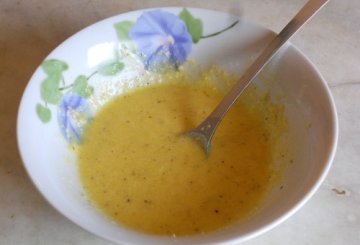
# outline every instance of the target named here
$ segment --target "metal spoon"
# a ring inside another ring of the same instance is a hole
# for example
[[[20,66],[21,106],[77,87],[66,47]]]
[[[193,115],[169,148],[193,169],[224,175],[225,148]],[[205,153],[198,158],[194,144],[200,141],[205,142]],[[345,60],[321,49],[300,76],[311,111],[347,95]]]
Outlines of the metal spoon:
[[[310,18],[326,4],[330,0],[309,0],[295,16],[271,42],[266,47],[252,65],[247,69],[243,75],[207,118],[195,128],[184,133],[186,135],[198,141],[208,157],[211,146],[211,140],[218,126],[226,113],[253,79],[263,68],[269,61],[273,57],[289,38],[295,34]]]

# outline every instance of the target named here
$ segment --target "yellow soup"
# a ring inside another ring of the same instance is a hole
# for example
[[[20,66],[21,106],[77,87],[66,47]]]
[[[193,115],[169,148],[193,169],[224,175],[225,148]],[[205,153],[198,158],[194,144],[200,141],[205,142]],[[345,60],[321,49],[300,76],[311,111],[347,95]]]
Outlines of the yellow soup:
[[[191,129],[204,119],[224,95],[205,83],[190,84],[179,82],[152,85],[129,92],[108,103],[97,115],[86,131],[83,142],[78,153],[79,169],[84,188],[89,198],[95,206],[113,220],[127,227],[150,234],[171,235],[188,235],[207,232],[228,226],[245,218],[254,210],[266,193],[272,173],[271,143],[262,116],[240,102],[233,106],[219,127],[213,140],[210,157],[206,158],[204,152],[194,140],[181,136],[181,132]]]

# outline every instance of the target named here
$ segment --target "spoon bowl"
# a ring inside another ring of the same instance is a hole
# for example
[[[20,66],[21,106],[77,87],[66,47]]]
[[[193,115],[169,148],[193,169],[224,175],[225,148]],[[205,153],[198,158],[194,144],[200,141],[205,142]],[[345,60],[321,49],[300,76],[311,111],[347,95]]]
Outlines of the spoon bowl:
[[[244,74],[207,118],[195,128],[184,133],[188,137],[192,138],[198,142],[207,156],[210,154],[211,142],[213,136],[219,124],[227,112],[255,77],[287,41],[317,12],[330,0],[309,0],[295,16],[284,28],[279,34],[275,36],[272,40],[265,48],[252,65],[246,70]]]

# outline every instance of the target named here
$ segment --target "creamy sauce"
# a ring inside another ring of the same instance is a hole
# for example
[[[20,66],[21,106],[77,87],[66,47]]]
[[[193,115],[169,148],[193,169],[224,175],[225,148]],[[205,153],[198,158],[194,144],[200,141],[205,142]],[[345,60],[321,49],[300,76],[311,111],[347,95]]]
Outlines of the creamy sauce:
[[[152,85],[126,93],[110,102],[100,110],[91,124],[86,130],[84,139],[78,153],[79,171],[84,188],[91,202],[108,217],[122,225],[145,233],[165,235],[189,235],[216,230],[241,221],[250,215],[265,196],[272,174],[272,153],[271,144],[263,115],[240,102],[235,104],[222,122],[213,139],[210,157],[206,158],[201,148],[193,140],[178,134],[194,127],[208,115],[224,95],[205,83],[190,84],[178,82],[174,83]]]

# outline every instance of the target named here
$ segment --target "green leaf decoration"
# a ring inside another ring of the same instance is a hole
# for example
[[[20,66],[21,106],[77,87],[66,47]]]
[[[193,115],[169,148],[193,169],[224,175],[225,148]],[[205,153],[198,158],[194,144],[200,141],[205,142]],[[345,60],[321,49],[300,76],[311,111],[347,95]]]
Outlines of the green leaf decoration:
[[[204,36],[201,36],[201,39],[209,38],[212,37],[222,34],[222,33],[227,31],[228,30],[229,30],[235,26],[239,23],[239,20],[237,20],[232,23],[232,24],[225,28],[214,33],[209,34]]]
[[[93,92],[93,87],[89,86],[88,83],[88,78],[85,76],[83,75],[79,75],[75,80],[72,87],[72,91],[85,98],[88,98]]]
[[[60,73],[54,73],[45,78],[41,83],[40,90],[41,98],[46,102],[52,104],[57,104],[60,99],[62,95],[62,94],[59,88],[60,82],[62,77]]]
[[[45,107],[41,104],[38,103],[36,106],[36,112],[40,120],[44,123],[46,123],[50,121],[51,119],[51,110],[50,112],[49,108]]]
[[[130,21],[124,21],[114,24],[114,28],[116,29],[118,39],[121,40],[129,40],[129,31],[132,27],[134,24],[134,22]]]
[[[116,61],[115,62],[109,63],[103,65],[98,68],[98,73],[105,76],[111,76],[115,75],[119,72],[124,68],[124,64],[122,62]]]
[[[47,75],[63,73],[62,72],[68,69],[68,65],[64,62],[59,60],[53,59],[48,59],[50,60],[45,60],[41,65],[41,66],[43,70]]]
[[[182,21],[183,20],[186,26],[188,31],[192,38],[193,43],[198,43],[202,36],[203,32],[203,24],[201,20],[197,18],[194,18],[192,14],[185,8],[180,12],[179,17]]]

